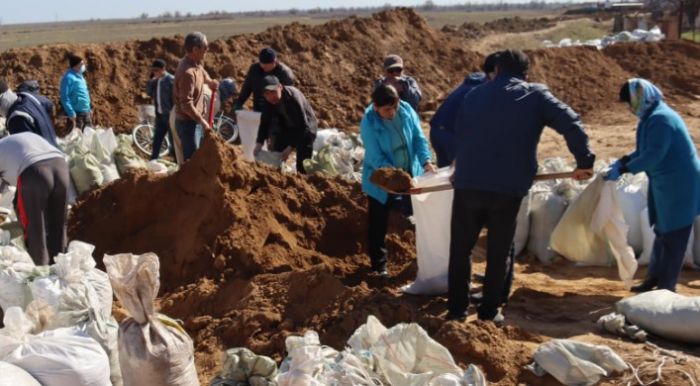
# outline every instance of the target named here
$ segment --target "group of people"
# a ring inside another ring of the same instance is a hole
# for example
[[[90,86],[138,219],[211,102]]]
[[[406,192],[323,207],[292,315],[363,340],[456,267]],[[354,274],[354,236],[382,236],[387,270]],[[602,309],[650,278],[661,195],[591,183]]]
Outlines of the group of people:
[[[452,208],[448,279],[448,319],[465,320],[470,303],[477,305],[477,318],[501,323],[504,319],[500,308],[507,303],[513,280],[513,241],[518,211],[534,180],[537,170],[537,146],[545,126],[550,127],[563,136],[577,165],[572,177],[578,181],[592,178],[595,159],[579,116],[568,106],[556,98],[544,85],[528,82],[529,58],[520,50],[504,50],[486,56],[481,72],[467,75],[462,84],[449,94],[431,120],[430,137],[439,167],[453,166],[452,182],[454,189]],[[656,232],[653,257],[644,281],[631,289],[637,293],[658,288],[674,291],[682,267],[683,257],[694,219],[700,212],[700,163],[695,146],[681,117],[664,102],[661,91],[648,81],[634,78],[621,85],[620,101],[628,104],[639,119],[636,150],[615,162],[603,175],[606,180],[615,181],[624,173],[646,172],[650,180],[648,199],[650,221]],[[406,83],[383,82],[377,85],[361,123],[361,134],[365,147],[362,187],[369,198],[369,223],[368,248],[373,271],[383,277],[388,277],[385,241],[388,211],[393,207],[405,210],[408,195],[389,194],[370,181],[370,177],[378,168],[389,167],[401,169],[414,177],[433,171],[428,143],[421,129],[412,93],[406,91]],[[483,228],[487,229],[487,263],[482,294],[471,294],[471,254]]]
[[[453,199],[448,281],[448,318],[464,319],[471,303],[478,303],[478,318],[502,322],[501,306],[507,302],[513,279],[513,239],[520,205],[532,185],[537,169],[537,146],[545,125],[562,135],[577,164],[572,178],[583,181],[592,177],[595,158],[579,116],[541,84],[528,82],[529,58],[519,50],[503,50],[486,57],[481,72],[467,75],[463,83],[450,93],[431,119],[430,139],[440,167],[452,166]],[[665,103],[660,89],[644,79],[630,79],[620,88],[620,101],[627,103],[639,119],[636,150],[614,162],[603,178],[614,181],[625,173],[646,172],[649,177],[649,215],[657,236],[646,279],[632,290],[647,291],[656,288],[675,289],[693,221],[700,212],[700,164],[695,147],[680,116]],[[58,146],[51,118],[53,104],[39,93],[38,83],[24,82],[16,92],[0,81],[0,116],[5,117],[10,136],[0,140],[0,184],[17,186],[15,205],[29,251],[36,263],[45,265],[66,247],[65,220],[70,179],[65,157]],[[414,177],[437,171],[418,113],[422,95],[417,80],[404,74],[404,61],[397,55],[388,55],[384,61],[384,75],[375,81],[370,102],[359,125],[365,151],[362,186],[368,197],[368,249],[372,270],[385,279],[389,276],[385,243],[390,209],[398,208],[410,216],[410,195],[392,195],[370,181],[370,176],[381,167],[399,168]],[[219,81],[212,79],[202,65],[209,46],[205,35],[195,31],[184,38],[185,53],[174,74],[167,73],[165,60],[154,60],[146,90],[153,99],[156,115],[153,159],[167,134],[180,144],[183,160],[190,159],[197,149],[196,128],[212,129],[206,116],[205,87],[219,92],[221,104],[236,94],[235,82],[229,78]],[[266,147],[286,158],[296,150],[298,171],[304,173],[303,161],[311,157],[318,124],[314,111],[303,93],[294,86],[295,76],[290,68],[278,60],[276,51],[268,47],[259,52],[259,61],[251,65],[233,108],[240,111],[252,94],[252,110],[262,113],[255,153]],[[92,123],[90,97],[84,75],[86,67],[81,57],[70,55],[69,68],[61,82],[61,105],[71,127],[82,128]],[[471,295],[471,253],[483,228],[488,229],[486,269],[482,297]],[[174,125],[169,123],[169,115],[174,115]]]

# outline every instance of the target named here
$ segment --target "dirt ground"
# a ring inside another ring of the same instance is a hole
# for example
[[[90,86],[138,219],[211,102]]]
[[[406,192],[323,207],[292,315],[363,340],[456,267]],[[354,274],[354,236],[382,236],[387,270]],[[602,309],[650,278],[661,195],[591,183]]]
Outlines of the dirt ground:
[[[637,344],[599,331],[595,325],[597,318],[612,311],[616,301],[630,295],[619,281],[616,268],[582,268],[560,259],[546,266],[531,256],[522,256],[516,266],[515,285],[511,299],[504,311],[507,327],[498,328],[470,317],[466,323],[445,322],[446,298],[404,295],[399,288],[416,278],[415,233],[409,222],[398,215],[392,218],[388,239],[390,280],[386,284],[371,275],[366,248],[366,201],[358,184],[319,176],[284,175],[266,167],[250,165],[238,158],[238,150],[206,136],[203,146],[177,174],[167,177],[133,174],[86,196],[76,205],[70,220],[70,236],[97,245],[96,255],[121,252],[156,252],[162,260],[160,308],[167,315],[182,320],[195,342],[197,365],[201,381],[206,384],[220,368],[222,350],[240,345],[280,361],[285,357],[284,338],[311,329],[319,332],[322,342],[339,349],[370,314],[389,326],[403,322],[417,322],[450,350],[460,365],[478,364],[493,385],[557,385],[552,377],[537,378],[525,369],[538,345],[553,338],[568,338],[610,346],[639,371],[642,381],[651,382],[661,361],[665,360],[663,378],[655,385],[690,385],[686,373],[700,381],[700,349],[652,337],[651,344]],[[380,14],[368,19],[353,18],[316,27],[289,26],[274,28],[262,34],[235,37],[212,43],[211,73],[241,75],[243,66],[263,44],[273,43],[300,75],[302,89],[309,94],[324,124],[357,125],[370,79],[376,73],[381,56],[391,50],[412,55],[407,67],[425,86],[425,110],[433,110],[445,93],[482,59],[482,55],[461,47],[453,38],[431,29],[411,11],[403,10]],[[672,105],[682,113],[697,144],[700,137],[700,104],[696,80],[700,69],[700,45],[688,43],[666,43],[655,45],[634,44],[601,52],[587,47],[532,51],[532,80],[548,83],[553,92],[581,113],[598,159],[616,158],[634,149],[635,117],[615,101],[621,82],[634,74],[645,74],[662,87]],[[131,81],[104,56],[111,54],[132,64],[162,54],[173,64],[181,38],[128,43],[112,53],[114,46],[90,46],[90,62],[113,74],[113,81],[93,79],[117,99],[100,109],[103,118],[129,116],[123,101],[132,102],[138,95]],[[568,156],[563,139],[546,129],[539,148],[539,157]],[[678,293],[700,296],[700,272],[684,270]],[[602,385],[635,385],[631,371],[605,380]],[[484,249],[475,250],[475,272],[484,271]],[[664,61],[677,63],[682,72],[664,68]],[[26,58],[33,54],[13,52],[0,54]],[[24,64],[25,75],[40,71]],[[68,47],[48,47],[57,54]]]

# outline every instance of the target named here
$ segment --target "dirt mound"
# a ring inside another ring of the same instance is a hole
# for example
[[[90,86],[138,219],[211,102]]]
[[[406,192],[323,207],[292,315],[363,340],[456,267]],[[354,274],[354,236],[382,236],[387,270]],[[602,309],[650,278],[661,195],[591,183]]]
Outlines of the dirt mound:
[[[463,38],[472,39],[476,39],[481,38],[490,34],[499,33],[517,33],[535,31],[552,27],[556,25],[556,20],[548,18],[522,18],[517,16],[510,18],[502,18],[492,21],[484,23],[466,22],[458,27],[451,25],[446,25],[442,28],[442,32]]]
[[[312,27],[294,23],[290,25],[274,27],[258,35],[248,34],[210,42],[210,52],[205,61],[205,67],[213,77],[232,76],[241,85],[250,64],[256,61],[259,50],[265,46],[273,46],[280,54],[280,59],[289,65],[296,73],[300,88],[310,100],[319,118],[322,127],[337,127],[349,129],[357,126],[370,95],[373,81],[382,73],[381,64],[384,56],[392,52],[404,56],[407,73],[416,76],[423,90],[426,103],[435,100],[461,80],[465,72],[478,69],[481,59],[479,54],[469,52],[431,27],[411,9],[397,9],[376,14],[368,18],[353,17]],[[26,79],[39,79],[43,91],[58,105],[60,79],[68,66],[63,59],[67,53],[73,52],[84,57],[88,68],[86,75],[94,105],[96,123],[113,127],[118,131],[128,131],[137,121],[137,104],[147,103],[144,91],[152,60],[159,57],[166,60],[171,70],[175,68],[182,53],[183,36],[176,37],[105,44],[40,46],[35,48],[9,50],[0,54],[0,60],[4,63],[0,76],[8,79],[11,84],[17,84]]]
[[[592,47],[569,47],[565,48],[544,49],[527,52],[531,60],[530,81],[547,84],[554,95],[569,105],[579,114],[593,113],[606,109],[608,105],[617,101],[618,97],[619,87],[629,76],[614,60]]]
[[[660,87],[665,94],[674,97],[692,97],[700,95],[700,44],[688,41],[671,41],[667,42],[651,44],[647,43],[640,43],[618,44],[607,47],[603,53],[617,62],[622,68],[636,76],[648,79]],[[621,84],[618,84],[618,91]]]

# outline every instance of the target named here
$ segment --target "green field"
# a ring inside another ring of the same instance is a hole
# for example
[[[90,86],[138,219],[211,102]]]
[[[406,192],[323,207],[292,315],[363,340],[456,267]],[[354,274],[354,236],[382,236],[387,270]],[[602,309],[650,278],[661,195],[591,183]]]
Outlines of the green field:
[[[259,33],[272,26],[288,24],[294,22],[310,25],[321,24],[332,19],[344,18],[346,15],[339,16],[327,15],[313,17],[288,15],[276,17],[239,17],[210,20],[197,19],[173,21],[162,21],[134,19],[31,24],[0,26],[0,50],[46,44],[75,43],[92,43],[115,42],[134,39],[145,40],[155,37],[164,37],[179,34],[183,35],[190,31],[197,30],[203,32],[211,39],[249,33]],[[430,12],[419,12],[431,26],[438,29],[447,24],[460,25],[465,22],[488,22],[499,18],[519,16],[525,18],[551,16],[555,14],[530,11],[479,12],[455,12],[434,11]]]
[[[695,36],[693,38],[693,33],[691,32],[687,32],[682,35],[684,39],[690,40],[692,41],[693,40],[698,43],[700,43],[700,30],[699,30],[695,32]]]

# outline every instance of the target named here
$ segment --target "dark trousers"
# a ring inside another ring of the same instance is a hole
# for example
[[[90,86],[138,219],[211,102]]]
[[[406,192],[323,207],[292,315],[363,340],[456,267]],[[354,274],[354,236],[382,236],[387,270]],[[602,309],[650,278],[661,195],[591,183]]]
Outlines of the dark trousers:
[[[175,124],[178,135],[180,139],[184,161],[190,160],[196,149],[195,132],[197,124],[195,121],[188,120],[184,120],[176,119]]]
[[[453,315],[462,315],[469,307],[469,287],[471,275],[471,253],[477,242],[482,228],[488,227],[487,246],[487,263],[482,302],[478,310],[478,316],[482,319],[491,319],[498,313],[498,308],[504,301],[504,296],[509,295],[513,274],[513,250],[512,244],[515,231],[516,219],[522,198],[490,192],[456,189],[454,195],[451,230],[450,256],[448,278],[448,310]]]
[[[666,233],[660,233],[655,231],[656,236],[654,244],[650,263],[647,272],[647,280],[656,283],[658,289],[665,289],[674,291],[683,266],[684,257],[692,227],[692,225],[680,229]]]
[[[169,114],[156,114],[155,123],[155,127],[153,141],[153,148],[150,160],[158,159],[160,154],[160,150],[163,142],[166,135],[167,134],[171,145],[170,149],[171,156],[173,152],[172,147],[173,141],[172,136],[169,129]]]
[[[17,213],[23,228],[25,241],[29,253],[36,265],[49,265],[57,254],[65,251],[67,243],[66,229],[67,207],[68,203],[69,175],[68,166],[63,158],[55,158],[35,163],[23,171],[18,179],[17,188]]]
[[[69,131],[75,128],[83,129],[87,126],[93,127],[91,116],[91,112],[85,112],[83,113],[76,113],[75,121],[68,119],[67,126]]]
[[[369,219],[368,228],[368,250],[371,262],[371,266],[374,271],[380,271],[386,268],[387,260],[387,250],[385,244],[385,240],[388,227],[389,214],[392,208],[402,209],[403,206],[410,205],[410,196],[401,196],[389,195],[387,203],[383,204],[372,197],[368,197],[368,215]]]
[[[301,174],[306,174],[306,173],[303,163],[304,160],[312,158],[313,152],[313,144],[316,137],[315,133],[305,133],[301,139],[295,141],[292,139],[280,134],[281,130],[286,130],[285,129],[277,130],[278,134],[274,135],[272,140],[273,146],[273,150],[277,152],[282,152],[289,146],[294,146],[296,141],[296,164],[297,172]]]

